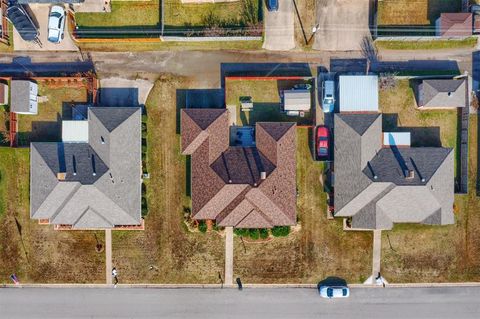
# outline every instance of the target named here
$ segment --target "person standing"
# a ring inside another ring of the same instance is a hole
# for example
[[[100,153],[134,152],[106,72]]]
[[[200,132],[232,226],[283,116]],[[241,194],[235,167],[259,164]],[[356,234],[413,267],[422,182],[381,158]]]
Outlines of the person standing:
[[[117,275],[118,275],[117,271],[115,267],[113,267],[112,270],[112,276],[114,279],[114,286],[115,288],[118,283],[118,280]]]

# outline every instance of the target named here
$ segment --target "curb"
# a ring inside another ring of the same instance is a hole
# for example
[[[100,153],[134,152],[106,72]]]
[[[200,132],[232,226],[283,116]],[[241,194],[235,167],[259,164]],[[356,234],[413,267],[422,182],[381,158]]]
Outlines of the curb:
[[[118,284],[116,288],[135,288],[168,289],[237,289],[236,285],[205,284],[204,284]],[[394,284],[389,284],[385,286],[386,289],[391,288],[432,288],[465,287],[480,287],[480,282],[462,282],[460,283],[416,283]],[[0,288],[112,288],[115,286],[108,284],[21,284],[17,285],[13,284],[3,284]],[[283,289],[287,288],[310,289],[316,289],[318,284],[244,284],[243,288],[268,289]],[[360,288],[384,288],[380,285],[350,284],[349,287],[357,289]]]

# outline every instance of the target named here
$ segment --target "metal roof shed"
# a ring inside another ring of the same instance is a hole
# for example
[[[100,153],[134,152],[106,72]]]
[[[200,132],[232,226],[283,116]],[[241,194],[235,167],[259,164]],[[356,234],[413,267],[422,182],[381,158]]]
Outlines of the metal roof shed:
[[[374,75],[344,75],[339,77],[340,93],[340,112],[378,112],[378,76]]]
[[[296,90],[284,90],[284,110],[288,112],[289,111],[309,111],[311,107],[311,94],[309,90],[300,89]]]
[[[86,120],[69,120],[67,121],[62,121],[62,142],[66,142],[88,143],[89,122]]]

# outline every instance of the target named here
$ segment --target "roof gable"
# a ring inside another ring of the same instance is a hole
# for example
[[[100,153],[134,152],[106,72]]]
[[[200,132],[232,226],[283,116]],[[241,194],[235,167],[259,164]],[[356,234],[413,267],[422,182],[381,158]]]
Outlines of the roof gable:
[[[295,123],[289,122],[257,122],[256,124],[257,126],[261,126],[275,141],[279,141],[285,134],[288,130],[295,126]]]
[[[191,118],[202,130],[206,130],[219,116],[226,112],[226,109],[184,109],[183,112]]]
[[[355,114],[341,113],[336,115],[339,118],[354,130],[358,135],[362,136],[381,114],[379,113],[359,114]]]
[[[111,132],[120,125],[139,109],[138,107],[93,107],[88,110],[94,114],[97,118],[104,126],[109,132]]]

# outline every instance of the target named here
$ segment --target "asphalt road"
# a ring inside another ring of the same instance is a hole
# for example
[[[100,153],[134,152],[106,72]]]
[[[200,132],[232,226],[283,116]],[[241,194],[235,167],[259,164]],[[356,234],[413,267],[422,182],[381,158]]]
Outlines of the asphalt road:
[[[171,318],[273,318],[277,319],[286,318],[387,318],[391,319],[402,318],[453,318],[457,319],[468,318],[480,318],[480,287],[418,288],[352,288],[350,299],[327,300],[320,298],[315,289],[285,288],[245,288],[242,292],[235,289],[161,289],[122,288],[108,289],[96,288],[10,288],[0,289],[0,318]]]

